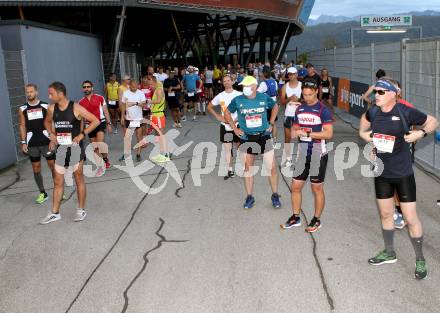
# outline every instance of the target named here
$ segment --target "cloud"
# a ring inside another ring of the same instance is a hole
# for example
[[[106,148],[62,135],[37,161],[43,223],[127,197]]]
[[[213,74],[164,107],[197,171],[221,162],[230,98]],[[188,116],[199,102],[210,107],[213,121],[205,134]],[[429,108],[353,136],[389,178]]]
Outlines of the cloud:
[[[433,10],[440,11],[440,1],[436,0],[424,0],[421,4],[413,0],[401,0],[397,6],[396,3],[386,3],[382,0],[370,0],[367,8],[365,5],[365,1],[357,0],[316,0],[311,15],[315,16],[326,15],[333,15],[354,16],[370,14],[375,14],[379,15],[388,14],[395,14],[413,11],[418,11]]]

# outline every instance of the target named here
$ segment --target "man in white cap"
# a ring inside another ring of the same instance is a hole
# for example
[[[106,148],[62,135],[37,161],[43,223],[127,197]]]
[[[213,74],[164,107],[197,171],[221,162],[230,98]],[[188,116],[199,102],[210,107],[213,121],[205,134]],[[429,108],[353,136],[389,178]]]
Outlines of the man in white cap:
[[[184,114],[181,121],[186,121],[186,114],[188,110],[188,105],[191,103],[194,108],[194,113],[193,120],[197,119],[196,118],[196,110],[198,102],[198,97],[196,92],[197,90],[197,81],[201,82],[201,88],[203,88],[203,84],[199,76],[194,73],[194,67],[189,65],[188,70],[188,74],[184,75],[182,82],[182,88],[185,92],[184,105]]]
[[[243,95],[235,97],[224,112],[226,120],[232,128],[234,132],[240,139],[240,152],[244,155],[245,167],[244,176],[247,195],[244,205],[245,210],[253,207],[255,200],[252,194],[253,190],[253,175],[252,171],[256,155],[262,154],[266,169],[270,169],[269,181],[272,189],[272,194],[271,199],[273,207],[278,208],[281,206],[278,193],[278,176],[276,167],[276,163],[271,134],[274,123],[278,110],[278,106],[275,101],[265,94],[257,93],[257,82],[254,76],[246,76],[240,84],[243,86]],[[237,111],[239,129],[236,125],[231,115]],[[272,109],[271,117],[267,116],[267,109]]]

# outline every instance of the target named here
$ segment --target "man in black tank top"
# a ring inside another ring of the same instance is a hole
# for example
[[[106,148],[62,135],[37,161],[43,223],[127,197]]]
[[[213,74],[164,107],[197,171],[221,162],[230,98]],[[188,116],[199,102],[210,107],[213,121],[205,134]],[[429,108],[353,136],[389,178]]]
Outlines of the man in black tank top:
[[[23,153],[29,155],[34,175],[34,178],[40,192],[38,198],[36,199],[36,203],[41,204],[48,199],[48,195],[45,190],[41,173],[41,156],[45,157],[48,165],[53,174],[55,161],[55,151],[49,149],[49,135],[44,126],[44,120],[47,114],[47,110],[48,104],[39,100],[37,86],[33,84],[28,84],[25,88],[27,102],[19,108],[18,113],[19,127],[22,149]]]
[[[76,185],[78,201],[78,206],[74,221],[82,221],[86,216],[85,206],[86,192],[86,187],[83,172],[83,164],[85,156],[85,149],[83,140],[85,136],[99,126],[100,122],[95,116],[77,103],[68,100],[66,96],[66,89],[63,83],[59,82],[54,82],[49,87],[49,99],[54,103],[49,106],[47,110],[47,115],[45,119],[45,128],[49,132],[50,138],[49,148],[55,149],[58,145],[58,157],[54,172],[54,184],[53,205],[52,209],[47,216],[40,221],[41,224],[47,224],[61,219],[60,212],[60,203],[62,198],[64,185],[64,175],[67,167],[73,165],[73,173]],[[84,119],[89,123],[89,127],[83,130],[81,121]]]

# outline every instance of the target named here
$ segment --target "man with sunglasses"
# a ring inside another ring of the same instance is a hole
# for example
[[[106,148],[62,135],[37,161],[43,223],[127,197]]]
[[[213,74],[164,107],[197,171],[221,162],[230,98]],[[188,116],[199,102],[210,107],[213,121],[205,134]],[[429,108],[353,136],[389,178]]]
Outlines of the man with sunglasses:
[[[110,134],[112,130],[110,117],[104,97],[98,94],[94,93],[92,81],[87,80],[82,83],[82,88],[85,96],[78,103],[89,112],[96,116],[96,118],[100,121],[100,125],[88,134],[88,136],[94,147],[95,154],[98,156],[97,164],[101,164],[101,157],[105,164],[105,168],[109,168],[111,166],[108,158],[108,153],[99,150],[108,150],[103,147],[100,148],[100,144],[104,143],[105,132],[106,128]],[[103,166],[99,166],[95,175],[97,177],[104,175],[104,170]],[[86,128],[89,126],[86,122]]]
[[[307,232],[312,233],[320,229],[322,225],[320,220],[325,204],[324,184],[328,158],[326,146],[326,140],[330,140],[333,136],[333,117],[328,107],[320,102],[318,98],[319,88],[314,79],[308,80],[306,78],[302,85],[302,94],[305,102],[297,108],[293,121],[293,125],[292,138],[299,137],[298,158],[296,164],[296,170],[303,169],[301,174],[293,178],[291,189],[292,191],[292,205],[293,215],[280,227],[286,229],[300,226],[301,222],[300,217],[302,201],[302,190],[308,177],[310,176],[311,187],[314,197],[314,202],[315,206],[314,215],[306,229]]]
[[[380,170],[375,176],[375,189],[377,202],[379,209],[385,249],[367,261],[372,265],[380,265],[388,263],[395,263],[397,259],[394,247],[394,193],[397,192],[404,217],[408,225],[410,239],[416,254],[415,273],[415,279],[424,279],[427,275],[427,268],[422,249],[423,243],[423,232],[421,222],[417,216],[416,203],[416,186],[412,164],[410,148],[408,144],[424,138],[428,134],[434,131],[438,124],[435,118],[416,109],[404,105],[398,102],[398,96],[400,92],[397,81],[383,76],[375,85],[374,93],[377,107],[370,108],[361,118],[359,130],[359,136],[367,142],[372,142],[377,151],[376,155]],[[408,125],[418,125],[419,129],[409,130]]]

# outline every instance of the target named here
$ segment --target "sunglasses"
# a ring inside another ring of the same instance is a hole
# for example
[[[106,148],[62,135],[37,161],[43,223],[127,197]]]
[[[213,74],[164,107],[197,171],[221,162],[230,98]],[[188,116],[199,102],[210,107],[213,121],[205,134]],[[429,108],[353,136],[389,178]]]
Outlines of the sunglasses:
[[[82,86],[83,89],[88,89],[93,87],[89,85],[88,85],[86,86]]]
[[[386,92],[390,90],[378,90],[374,89],[373,92],[374,95],[378,94],[381,95],[385,95]]]
[[[317,89],[317,84],[316,84],[312,82],[305,82],[304,81],[303,86],[310,87],[316,89]]]

